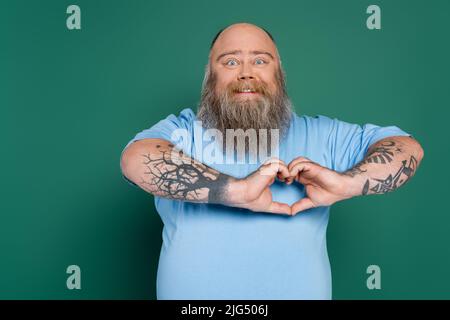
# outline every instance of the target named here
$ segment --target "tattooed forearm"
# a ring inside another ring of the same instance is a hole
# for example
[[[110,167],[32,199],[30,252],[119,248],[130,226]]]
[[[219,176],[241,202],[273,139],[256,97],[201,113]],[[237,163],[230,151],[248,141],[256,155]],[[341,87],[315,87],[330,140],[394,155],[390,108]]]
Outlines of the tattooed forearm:
[[[371,163],[377,163],[384,164],[392,162],[394,157],[394,153],[399,153],[403,151],[397,146],[395,141],[388,140],[380,142],[380,145],[376,145],[369,150],[365,158],[359,163],[354,167],[343,173],[346,175],[353,177],[356,175],[361,174],[367,171],[361,168],[366,164]]]
[[[399,187],[404,184],[413,176],[415,171],[417,167],[417,161],[415,157],[411,155],[409,162],[405,160],[402,161],[402,165],[398,171],[394,175],[390,174],[386,179],[379,179],[375,178],[371,179],[367,179],[363,187],[362,195],[366,195],[370,193],[376,194],[380,194],[389,192],[393,191]]]
[[[156,144],[156,150],[151,152],[141,154],[142,162],[145,167],[140,183],[143,188],[152,193],[158,196],[174,199],[185,200],[193,202],[227,203],[227,186],[231,178],[230,176],[223,174],[189,157],[179,150],[175,149],[172,144]]]
[[[411,142],[412,138],[402,137],[394,137],[396,138],[383,139],[370,148],[363,160],[352,168],[342,174],[353,178],[356,184],[360,185],[359,194],[365,195],[370,194],[380,194],[390,192],[405,184],[414,174],[423,156],[423,151],[417,142]]]

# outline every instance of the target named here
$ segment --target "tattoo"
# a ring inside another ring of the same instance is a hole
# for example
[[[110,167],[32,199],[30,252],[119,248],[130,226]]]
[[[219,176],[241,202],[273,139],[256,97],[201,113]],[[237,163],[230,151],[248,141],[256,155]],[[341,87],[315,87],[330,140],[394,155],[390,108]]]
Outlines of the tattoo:
[[[399,187],[407,182],[414,174],[417,167],[417,159],[412,155],[407,165],[407,160],[403,160],[401,168],[392,176],[392,173],[385,179],[373,179],[371,180],[376,181],[376,185],[371,186],[369,178],[365,183],[362,191],[362,195],[373,194],[380,194],[389,192],[393,191]]]
[[[385,141],[382,141],[380,145],[378,145],[372,149],[369,149],[369,151],[365,158],[359,163],[352,168],[343,173],[343,174],[351,177],[355,177],[356,175],[361,174],[367,172],[367,170],[363,170],[361,167],[369,163],[375,163],[384,164],[392,162],[394,156],[394,152],[401,153],[402,151],[396,144],[394,141],[389,140]]]
[[[356,175],[361,174],[367,171],[368,170],[365,170],[361,169],[361,166],[365,164],[363,159],[363,162],[361,162],[356,165],[352,168],[343,173],[343,174],[351,177],[355,177]]]
[[[156,146],[160,154],[142,154],[144,161],[143,163],[148,170],[144,173],[148,176],[140,182],[156,195],[173,199],[186,200],[197,202],[222,203],[226,203],[226,188],[230,177],[215,170],[187,156],[181,151],[174,149],[172,144],[168,144],[169,148],[164,148],[160,145]],[[206,197],[206,190],[208,195]]]

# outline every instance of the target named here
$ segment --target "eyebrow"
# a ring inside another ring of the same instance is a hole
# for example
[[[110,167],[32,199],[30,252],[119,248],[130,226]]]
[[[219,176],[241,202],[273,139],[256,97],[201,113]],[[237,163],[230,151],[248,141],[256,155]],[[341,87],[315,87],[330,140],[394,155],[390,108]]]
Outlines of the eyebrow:
[[[218,61],[223,57],[227,55],[233,55],[240,54],[243,52],[240,50],[233,50],[235,51],[231,51],[225,52],[221,54],[217,57],[216,61]],[[250,54],[255,55],[264,54],[270,56],[271,59],[274,60],[274,58],[272,54],[270,52],[258,50],[257,50],[250,51]]]

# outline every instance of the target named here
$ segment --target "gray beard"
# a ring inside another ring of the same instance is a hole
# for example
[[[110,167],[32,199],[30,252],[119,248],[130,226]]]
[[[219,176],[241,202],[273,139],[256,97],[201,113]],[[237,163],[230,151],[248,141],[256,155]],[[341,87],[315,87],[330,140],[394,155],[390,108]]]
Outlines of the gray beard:
[[[209,67],[207,67],[203,84],[202,94],[197,115],[198,120],[202,121],[203,128],[208,129],[217,129],[223,134],[223,149],[231,147],[226,143],[227,129],[231,129],[235,130],[241,129],[245,132],[249,129],[255,129],[257,138],[256,145],[260,148],[263,139],[266,140],[267,151],[278,147],[279,141],[286,133],[289,127],[292,114],[292,106],[290,100],[287,95],[283,71],[279,70],[276,76],[277,84],[276,94],[271,94],[267,89],[266,84],[257,84],[261,94],[255,99],[237,99],[233,93],[232,89],[237,87],[235,85],[219,94],[215,93],[216,80],[215,75],[210,72]],[[249,144],[249,140],[244,137],[245,143],[245,150],[253,154],[255,150]],[[277,141],[273,141],[271,133],[274,129],[278,131]],[[233,144],[235,152],[238,145],[238,137]],[[260,134],[266,132],[267,134]]]

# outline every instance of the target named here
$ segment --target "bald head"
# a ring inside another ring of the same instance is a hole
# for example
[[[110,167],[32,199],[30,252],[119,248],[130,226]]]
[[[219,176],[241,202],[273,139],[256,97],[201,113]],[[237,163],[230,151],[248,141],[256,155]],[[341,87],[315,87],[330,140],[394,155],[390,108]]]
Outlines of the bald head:
[[[217,39],[224,30],[228,28],[228,27],[224,27],[226,28],[223,28],[216,34],[211,43],[210,48],[211,50],[214,45]],[[264,31],[266,32],[266,33],[275,44],[275,40],[271,33],[267,30],[265,28],[259,27],[260,28]],[[234,26],[241,24],[244,24],[251,25],[253,24],[243,23],[238,23],[236,24],[230,25],[229,27]]]
[[[249,42],[256,44],[260,44],[260,47],[268,47],[273,56],[279,59],[278,51],[276,47],[275,41],[272,35],[265,29],[250,23],[237,23],[229,26],[220,30],[216,35],[213,40],[210,47],[210,58],[216,50],[217,52],[217,47],[221,48],[225,47],[229,47],[231,45],[239,46],[240,43],[251,41]]]

